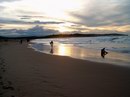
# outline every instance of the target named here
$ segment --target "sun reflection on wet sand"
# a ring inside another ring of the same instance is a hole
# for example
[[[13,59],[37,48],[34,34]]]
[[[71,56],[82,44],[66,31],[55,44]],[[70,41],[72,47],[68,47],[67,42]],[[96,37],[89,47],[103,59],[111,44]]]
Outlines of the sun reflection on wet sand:
[[[88,50],[82,48],[76,47],[73,45],[59,44],[55,46],[53,50],[54,52],[54,54],[64,56],[68,56],[76,58],[85,58],[95,56],[93,55],[97,54],[97,52]]]
[[[100,50],[94,50],[86,49],[78,47],[76,47],[73,45],[69,45],[69,46],[65,44],[61,44],[57,45],[54,49],[55,49],[54,52],[55,55],[66,56],[72,57],[75,58],[88,60],[100,62],[111,63],[119,64],[119,63],[121,64],[122,62],[125,63],[122,61],[120,60],[124,60],[126,62],[125,64],[127,64],[127,62],[129,62],[128,56],[122,55],[121,54],[109,51],[108,51],[109,53],[103,58],[102,59]]]
[[[62,56],[71,56],[72,54],[72,48],[70,47],[68,47],[63,44],[59,44],[57,48],[58,49],[54,51],[57,51],[55,53]]]

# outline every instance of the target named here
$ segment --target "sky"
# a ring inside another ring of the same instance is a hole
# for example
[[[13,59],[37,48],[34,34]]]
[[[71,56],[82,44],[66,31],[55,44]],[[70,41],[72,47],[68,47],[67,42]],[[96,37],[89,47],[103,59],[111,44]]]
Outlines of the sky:
[[[46,35],[62,33],[114,33],[129,33],[130,31],[130,0],[0,0],[0,35],[3,36],[24,36],[29,35],[33,36]]]

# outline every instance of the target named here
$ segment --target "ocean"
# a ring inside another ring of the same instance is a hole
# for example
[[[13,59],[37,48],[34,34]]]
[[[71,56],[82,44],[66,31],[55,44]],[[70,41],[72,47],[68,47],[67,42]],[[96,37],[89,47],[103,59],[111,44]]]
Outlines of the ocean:
[[[117,65],[126,66],[130,66],[130,36],[102,36],[98,37],[87,37],[69,38],[59,38],[41,39],[37,39],[30,42],[29,47],[33,48],[34,49],[39,52],[44,53],[55,55],[64,56],[66,56],[74,58],[86,60],[100,62],[107,63],[111,63]],[[101,50],[102,48],[106,48],[106,51],[109,53],[103,57],[101,55]],[[54,46],[52,49],[50,46],[50,41],[52,41],[54,42]]]

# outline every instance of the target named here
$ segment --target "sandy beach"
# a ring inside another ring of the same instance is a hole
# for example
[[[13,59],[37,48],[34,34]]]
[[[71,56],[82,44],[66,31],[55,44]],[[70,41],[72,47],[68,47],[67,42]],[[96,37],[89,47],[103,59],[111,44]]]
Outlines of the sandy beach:
[[[6,43],[0,43],[0,97],[130,97],[130,67],[126,67],[109,64],[93,62],[88,61],[84,60],[75,59],[67,57],[45,54],[38,52],[34,51],[33,49],[29,48],[27,43],[20,44],[17,42],[10,42]]]

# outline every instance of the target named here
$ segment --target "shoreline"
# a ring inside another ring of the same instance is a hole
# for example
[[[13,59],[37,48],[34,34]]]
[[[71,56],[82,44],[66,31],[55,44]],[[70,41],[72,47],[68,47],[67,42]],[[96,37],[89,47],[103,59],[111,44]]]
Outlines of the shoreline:
[[[1,45],[1,50],[0,48],[1,55],[5,62],[6,70],[3,76],[6,77],[7,81],[11,81],[13,89],[15,90],[5,89],[6,92],[4,92],[3,96],[10,97],[10,91],[14,93],[13,94],[12,96],[19,97],[70,97],[129,97],[130,95],[129,91],[130,89],[130,68],[126,67],[118,66],[110,64],[101,63],[71,58],[64,56],[50,55],[34,51],[33,49],[26,47],[29,45],[26,43],[21,44],[17,43],[6,43],[8,44]]]
[[[34,51],[46,54],[53,55],[61,56],[65,56],[76,59],[84,60],[94,62],[104,63],[108,64],[106,63],[110,64],[123,66],[130,67],[130,62],[127,62],[130,60],[123,54],[121,54],[116,52],[108,51],[109,52],[105,57],[107,58],[102,58],[102,57],[99,50],[95,50],[84,48],[78,47],[72,46],[74,45],[69,45],[56,43],[54,47],[53,48],[52,50],[50,46],[50,45],[39,43],[40,44],[34,43],[30,43],[28,47],[34,50]],[[125,59],[122,58],[127,58]]]

